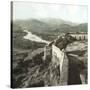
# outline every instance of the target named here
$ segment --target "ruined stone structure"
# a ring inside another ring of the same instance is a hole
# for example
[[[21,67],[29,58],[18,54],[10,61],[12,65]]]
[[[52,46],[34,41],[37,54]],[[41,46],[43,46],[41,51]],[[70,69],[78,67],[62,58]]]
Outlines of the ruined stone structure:
[[[52,83],[53,81],[52,85],[67,85],[68,83],[68,59],[65,53],[59,49],[59,48],[54,45],[50,46],[52,47],[46,46],[44,49],[44,60],[48,60],[46,59],[51,60],[52,64],[54,67],[55,68],[57,68],[58,66],[59,70],[59,74],[60,73],[59,77],[59,81],[58,83],[56,79],[55,81],[52,77],[53,75],[53,73],[54,72],[50,71],[51,76],[50,74],[50,79]]]
[[[78,40],[87,40],[88,39],[88,35],[83,33],[79,34],[72,34],[70,35],[74,37]]]
[[[52,66],[55,68],[54,71],[58,69],[59,75],[57,76],[59,76],[58,80],[53,77],[55,77],[55,73],[52,72],[52,68],[51,67],[50,76],[50,80],[52,83],[51,82],[52,87],[54,85],[69,85],[67,84],[71,85],[72,83],[75,84],[80,84],[81,82],[80,81],[79,72],[77,72],[79,67],[73,68],[75,67],[71,68],[69,68],[75,65],[76,67],[78,63],[77,61],[77,63],[73,60],[69,60],[65,52],[64,51],[65,47],[64,49],[64,45],[66,48],[67,44],[68,44],[74,41],[75,39],[73,38],[76,38],[76,40],[83,40],[87,39],[87,36],[81,35],[71,35],[67,36],[61,40],[59,40],[60,42],[60,44],[58,44],[63,46],[59,48],[58,45],[57,45],[53,42],[52,42],[48,45],[45,46],[44,51],[44,60],[50,60],[52,62]],[[73,72],[75,68],[76,74],[76,78],[77,76],[76,80],[77,78],[79,79],[74,82],[71,80],[68,80],[69,77],[69,79],[72,77],[68,75],[72,75],[72,73],[68,70],[73,70]],[[70,62],[73,62],[73,65],[71,65],[72,63]]]
[[[67,84],[68,80],[68,59],[65,53],[59,49],[59,48],[54,45],[52,45],[52,63],[57,66],[59,66],[60,70],[60,80],[59,84],[62,85],[67,85],[68,83]]]

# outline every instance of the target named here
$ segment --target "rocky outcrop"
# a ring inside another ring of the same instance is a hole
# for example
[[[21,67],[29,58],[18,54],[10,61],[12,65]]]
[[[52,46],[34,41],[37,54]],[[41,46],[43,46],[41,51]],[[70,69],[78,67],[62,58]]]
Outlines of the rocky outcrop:
[[[78,57],[76,59],[75,53],[72,55],[70,55],[70,52],[68,53],[62,49],[61,51],[59,48],[58,48],[61,53],[63,53],[63,57],[62,59],[58,58],[58,56],[61,57],[62,55],[60,56],[55,54],[53,49],[53,45],[49,46],[49,45],[44,48],[41,48],[36,50],[31,53],[28,52],[24,57],[19,60],[19,58],[17,64],[15,68],[13,68],[13,76],[12,80],[13,82],[13,86],[11,87],[16,88],[36,87],[50,86],[65,85],[80,84],[82,83],[80,77],[80,75],[81,69],[85,69],[84,65],[82,61],[80,61]],[[86,55],[84,54],[86,53],[82,54],[82,56]],[[60,61],[62,61],[62,65],[61,63]],[[55,46],[56,48],[58,47],[56,46]],[[56,53],[58,52],[57,50]],[[68,39],[69,41],[69,38]],[[73,45],[72,46],[73,48]],[[53,55],[55,56],[52,56]]]

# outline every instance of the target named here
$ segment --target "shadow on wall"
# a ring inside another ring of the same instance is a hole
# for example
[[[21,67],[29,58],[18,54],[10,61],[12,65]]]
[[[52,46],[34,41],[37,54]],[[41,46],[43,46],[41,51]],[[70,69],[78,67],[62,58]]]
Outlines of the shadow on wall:
[[[74,56],[68,55],[68,61],[69,59],[68,63],[69,62],[68,75],[68,85],[81,84],[82,84],[82,82],[80,77],[80,73],[84,68],[85,70],[85,66],[83,62],[79,60],[77,60],[79,59]]]

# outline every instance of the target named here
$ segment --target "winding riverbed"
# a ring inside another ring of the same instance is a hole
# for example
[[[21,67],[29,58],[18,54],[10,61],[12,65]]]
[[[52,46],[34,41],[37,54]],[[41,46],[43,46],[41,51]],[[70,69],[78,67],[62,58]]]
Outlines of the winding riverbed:
[[[45,40],[44,40],[38,36],[34,34],[33,34],[29,31],[28,30],[24,30],[25,33],[26,31],[27,35],[26,35],[22,38],[26,39],[37,42],[44,43],[48,44],[50,42]]]

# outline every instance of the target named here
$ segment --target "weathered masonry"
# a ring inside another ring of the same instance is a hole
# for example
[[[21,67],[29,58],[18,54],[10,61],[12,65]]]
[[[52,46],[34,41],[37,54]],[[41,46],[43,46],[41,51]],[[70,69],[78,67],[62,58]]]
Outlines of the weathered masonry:
[[[83,33],[84,34],[80,33],[82,34],[72,34],[70,35],[74,37],[78,40],[87,40],[88,39],[88,35]]]
[[[65,51],[64,53],[65,47],[64,49],[65,45],[67,45],[69,42],[70,40],[71,43],[75,40],[80,41],[87,40],[87,34],[77,34],[73,33],[75,34],[69,34],[71,35],[67,34],[66,33],[65,38],[60,38],[60,39],[58,38],[57,40],[60,40],[58,41],[62,43],[60,44],[59,45],[60,46],[57,46],[54,42],[51,42],[48,46],[47,44],[44,48],[44,58],[43,56],[44,61],[47,61],[45,62],[49,61],[51,62],[49,67],[51,67],[49,71],[49,79],[50,79],[49,81],[51,86],[64,85],[71,85],[73,83],[77,84],[81,84],[82,83],[81,81],[80,74],[80,70],[77,69],[81,69],[79,65],[78,67],[78,64],[82,65],[83,68],[85,66],[73,55],[70,56],[66,55]],[[60,45],[63,45],[63,48],[58,47],[61,46]],[[76,62],[76,58],[78,61],[79,62]],[[74,37],[71,37],[72,36]],[[71,41],[72,39],[72,42]]]
[[[52,70],[53,68],[51,68],[50,73],[50,81],[52,82],[51,85],[67,85],[68,83],[68,59],[65,53],[59,49],[59,48],[54,45],[50,46],[52,47],[46,46],[44,49],[44,60],[48,60],[46,59],[51,60],[52,64],[53,67],[54,67],[54,71],[57,71],[57,69],[60,75],[55,76],[54,72]],[[54,77],[58,77],[58,81],[56,78]]]

